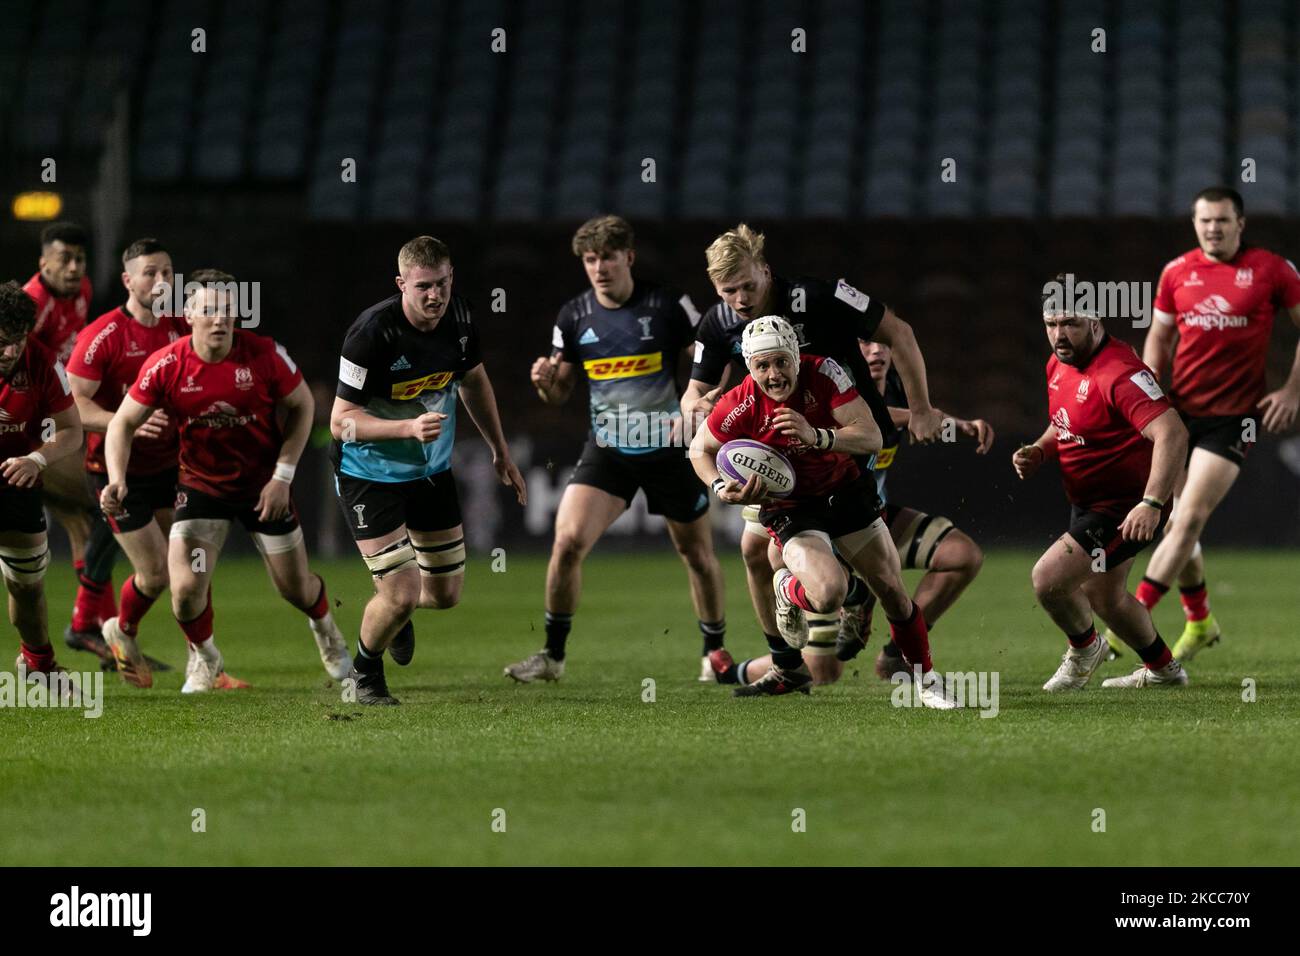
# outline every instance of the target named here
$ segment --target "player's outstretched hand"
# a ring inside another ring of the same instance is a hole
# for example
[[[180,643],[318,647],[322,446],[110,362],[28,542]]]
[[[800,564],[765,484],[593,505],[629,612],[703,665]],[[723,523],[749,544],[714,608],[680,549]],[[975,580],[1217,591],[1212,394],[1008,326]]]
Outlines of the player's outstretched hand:
[[[1013,455],[1012,464],[1019,478],[1023,480],[1034,476],[1043,462],[1044,454],[1041,447],[1035,444],[1020,446]]]
[[[818,438],[815,429],[810,425],[805,417],[791,408],[784,407],[779,409],[773,417],[773,423],[779,432],[784,435],[795,438],[806,446],[813,446]]]
[[[7,458],[0,467],[0,475],[12,486],[21,488],[34,487],[42,469],[36,461],[25,456]]]
[[[1257,407],[1264,412],[1263,423],[1265,429],[1270,432],[1277,433],[1285,431],[1291,427],[1297,416],[1297,411],[1300,406],[1300,397],[1284,388],[1270,393],[1260,400]]]
[[[1123,540],[1145,542],[1153,540],[1162,513],[1155,508],[1141,503],[1131,510],[1119,527]]]
[[[940,436],[944,416],[941,410],[932,407],[922,412],[912,411],[909,416],[909,423],[908,428],[913,442],[924,444],[937,440]]]
[[[427,412],[409,421],[409,436],[423,443],[434,442],[441,434],[441,422],[447,417],[444,413]]]
[[[111,482],[105,486],[100,495],[100,507],[105,514],[114,517],[118,517],[124,513],[124,502],[127,495],[127,487],[126,482]]]
[[[689,411],[693,419],[694,430],[698,431],[716,405],[723,391],[723,387],[721,384],[698,397]]]
[[[508,455],[494,457],[493,465],[502,484],[510,486],[514,489],[519,504],[524,507],[527,503],[527,492],[525,482],[522,475],[513,461]]]
[[[768,497],[766,488],[757,474],[752,474],[745,483],[732,479],[727,481],[726,485],[718,492],[718,497],[728,504],[747,505],[760,503]]]
[[[256,505],[259,520],[264,522],[280,520],[289,516],[291,510],[290,493],[290,483],[272,478],[263,486]]]
[[[987,453],[994,441],[994,430],[986,421],[979,419],[967,421],[959,420],[959,430],[966,436],[975,438],[977,442],[976,453],[981,455]]]
[[[549,357],[540,357],[535,360],[530,371],[530,380],[534,387],[543,391],[549,391],[554,384],[559,360],[559,355],[553,355]]]
[[[156,409],[149,417],[136,431],[133,439],[155,439],[161,437],[169,424],[168,415],[161,409]]]

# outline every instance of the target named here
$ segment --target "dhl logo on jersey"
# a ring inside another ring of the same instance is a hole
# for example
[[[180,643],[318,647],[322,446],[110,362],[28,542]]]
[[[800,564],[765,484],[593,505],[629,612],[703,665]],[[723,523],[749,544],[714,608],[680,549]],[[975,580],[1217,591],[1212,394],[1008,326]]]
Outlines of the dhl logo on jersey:
[[[893,447],[883,448],[876,456],[874,466],[874,470],[883,470],[889,468],[892,464],[896,454],[898,445]]]
[[[641,376],[658,372],[662,370],[662,352],[654,352],[649,354],[611,357],[584,361],[584,368],[589,378],[596,381]]]
[[[455,373],[448,371],[432,373],[426,376],[409,381],[394,383],[391,388],[391,396],[393,400],[412,400],[426,390],[438,390],[444,388],[451,380]]]

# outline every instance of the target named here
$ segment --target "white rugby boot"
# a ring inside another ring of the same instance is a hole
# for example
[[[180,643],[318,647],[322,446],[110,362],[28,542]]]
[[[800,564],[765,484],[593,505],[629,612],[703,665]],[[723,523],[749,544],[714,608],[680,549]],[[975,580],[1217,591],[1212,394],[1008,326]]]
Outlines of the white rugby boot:
[[[1083,648],[1077,648],[1071,645],[1063,656],[1059,667],[1043,686],[1043,691],[1056,692],[1081,689],[1086,686],[1098,667],[1107,659],[1110,646],[1101,636],[1096,636],[1091,644]]]
[[[1140,688],[1186,686],[1190,680],[1186,671],[1178,660],[1172,658],[1169,663],[1161,668],[1153,670],[1144,666],[1128,675],[1104,680],[1102,686],[1106,688]]]

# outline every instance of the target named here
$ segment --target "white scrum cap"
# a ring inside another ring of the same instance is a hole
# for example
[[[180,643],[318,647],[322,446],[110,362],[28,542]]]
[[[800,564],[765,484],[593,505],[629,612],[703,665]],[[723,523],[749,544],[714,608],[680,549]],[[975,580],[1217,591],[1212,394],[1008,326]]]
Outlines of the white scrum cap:
[[[765,316],[753,320],[744,328],[742,336],[742,356],[747,364],[753,355],[771,352],[783,352],[788,354],[795,365],[799,362],[800,353],[798,339],[793,327],[787,320],[779,316]]]

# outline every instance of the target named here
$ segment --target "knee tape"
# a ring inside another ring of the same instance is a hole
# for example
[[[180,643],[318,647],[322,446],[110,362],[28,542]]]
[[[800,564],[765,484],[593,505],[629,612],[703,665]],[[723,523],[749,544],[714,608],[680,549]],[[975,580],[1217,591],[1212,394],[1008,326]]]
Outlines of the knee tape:
[[[369,568],[373,577],[379,579],[392,572],[404,569],[416,561],[416,553],[410,542],[409,538],[402,538],[374,554],[362,557]]]
[[[415,545],[414,549],[421,572],[430,576],[441,577],[463,574],[467,553],[463,537],[436,545]]]
[[[0,546],[0,568],[5,578],[17,584],[26,585],[35,585],[42,581],[50,562],[48,544],[43,544],[36,547],[28,548],[8,547]]]
[[[760,506],[756,505],[748,505],[743,508],[742,513],[742,517],[745,523],[743,533],[747,533],[763,537],[767,537],[767,530],[759,521]]]
[[[808,642],[804,648],[804,654],[814,656],[831,656],[835,654],[836,641],[839,631],[839,618],[838,613],[829,615],[819,615],[808,613],[806,617],[809,630]]]
[[[184,539],[200,541],[218,550],[223,547],[230,528],[231,521],[221,519],[198,518],[174,521],[168,536],[173,539]]]
[[[303,541],[303,533],[300,526],[285,534],[279,535],[270,535],[259,533],[253,533],[254,544],[262,555],[272,555],[290,552],[296,549]]]
[[[939,544],[954,527],[953,523],[944,516],[920,514],[899,537],[898,548],[903,568],[908,569],[928,570]]]

